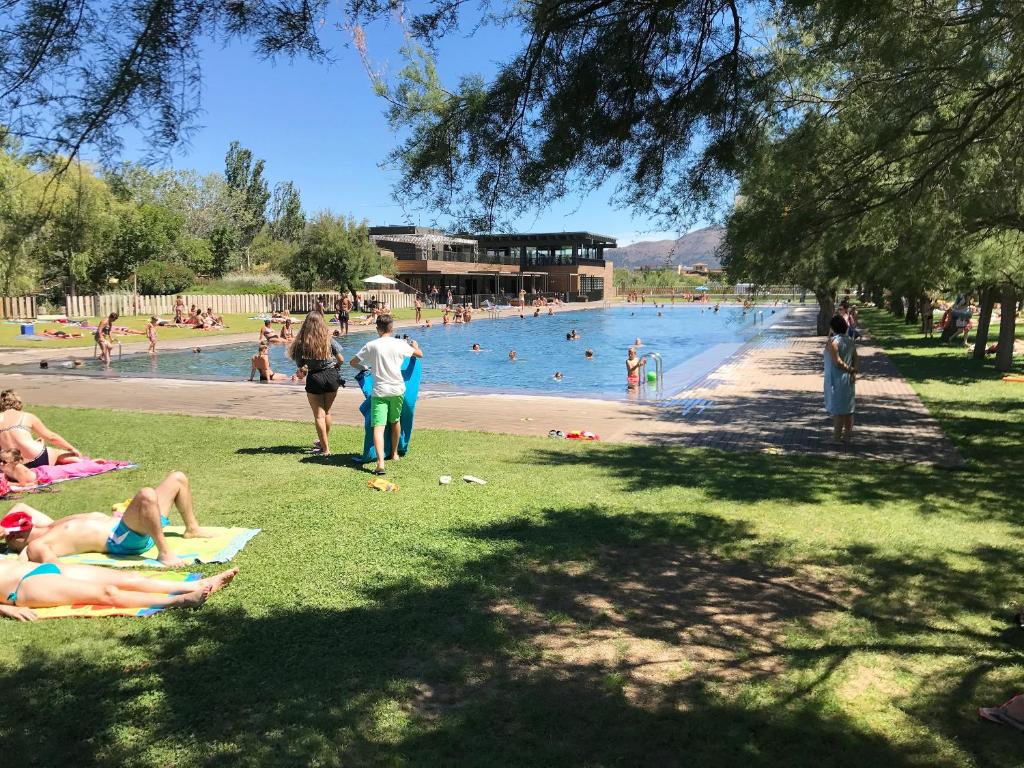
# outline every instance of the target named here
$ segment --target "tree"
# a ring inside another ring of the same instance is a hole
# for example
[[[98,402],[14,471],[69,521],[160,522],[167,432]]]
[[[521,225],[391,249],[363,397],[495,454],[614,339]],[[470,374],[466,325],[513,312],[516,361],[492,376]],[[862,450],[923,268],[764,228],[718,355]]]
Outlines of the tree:
[[[239,202],[236,214],[237,247],[247,252],[249,247],[256,236],[267,223],[266,215],[267,207],[271,195],[266,181],[263,177],[265,162],[261,159],[254,162],[252,152],[248,149],[242,147],[238,141],[232,141],[225,158],[225,179],[228,186],[234,193]]]
[[[386,270],[393,273],[394,265],[385,263],[370,238],[367,223],[335,215],[327,210],[317,214],[307,225],[298,251],[289,263],[285,272],[292,284],[303,290],[310,290],[316,287],[329,287],[342,291],[354,291],[362,288],[361,279],[376,272]]]
[[[123,127],[131,126],[144,136],[156,156],[187,139],[199,104],[200,70],[200,40],[224,43],[239,38],[249,39],[260,57],[305,55],[322,60],[327,56],[316,35],[328,3],[324,0],[277,0],[273,3],[220,0],[176,2],[137,0],[126,2],[38,0],[30,3],[3,3],[0,14],[0,122],[26,141],[26,151],[40,157],[62,156],[61,170],[66,170],[84,147],[94,147],[98,156],[108,160],[121,148]]]
[[[275,185],[271,207],[270,226],[270,232],[274,238],[290,242],[298,240],[305,225],[305,218],[302,210],[299,192],[292,182],[279,182]]]

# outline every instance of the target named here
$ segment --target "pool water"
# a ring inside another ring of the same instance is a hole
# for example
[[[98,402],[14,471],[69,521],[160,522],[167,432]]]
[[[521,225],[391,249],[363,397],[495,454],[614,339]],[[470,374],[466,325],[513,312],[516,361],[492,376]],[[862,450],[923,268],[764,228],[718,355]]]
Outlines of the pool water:
[[[469,324],[398,330],[417,340],[424,352],[423,390],[459,391],[512,391],[598,397],[621,397],[625,394],[627,348],[639,337],[643,342],[637,354],[657,352],[663,357],[666,391],[679,390],[688,382],[705,373],[783,316],[784,308],[744,312],[738,307],[723,307],[716,315],[709,306],[668,306],[660,310],[647,306],[587,310],[533,318],[532,311],[522,320],[517,316],[495,321],[480,315]],[[114,362],[111,373],[177,378],[247,379],[257,343],[254,333],[253,343],[207,348],[200,353],[177,351],[127,356]],[[290,375],[296,370],[282,345],[273,345],[270,352],[272,370]],[[346,359],[377,333],[360,329],[343,340]],[[567,342],[566,334],[575,329],[580,339]],[[508,361],[509,350],[516,350],[517,362]],[[593,360],[585,359],[586,349],[594,350]],[[343,376],[349,378],[356,372],[346,367]],[[470,351],[474,343],[481,344],[481,352]],[[554,378],[556,370],[563,374],[561,381]]]

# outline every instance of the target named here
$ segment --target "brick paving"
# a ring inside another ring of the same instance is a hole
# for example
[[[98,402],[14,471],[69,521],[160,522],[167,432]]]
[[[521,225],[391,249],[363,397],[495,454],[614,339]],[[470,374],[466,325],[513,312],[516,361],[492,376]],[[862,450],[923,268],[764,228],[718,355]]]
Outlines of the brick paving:
[[[823,409],[822,374],[824,339],[807,334],[813,332],[814,310],[799,307],[687,389],[660,403],[575,399],[561,397],[432,393],[426,382],[417,410],[417,427],[545,436],[552,429],[585,429],[598,433],[604,441],[651,444],[668,444],[741,451],[788,452],[834,455],[908,463],[931,463],[956,467],[963,459],[880,348],[868,341],[859,345],[861,375],[857,385],[857,412],[853,443],[845,447],[831,444],[831,421]],[[58,375],[0,374],[0,386],[17,388],[27,403],[215,416],[308,421],[311,416],[302,388],[286,385]],[[359,392],[343,389],[333,410],[336,424],[359,425]]]

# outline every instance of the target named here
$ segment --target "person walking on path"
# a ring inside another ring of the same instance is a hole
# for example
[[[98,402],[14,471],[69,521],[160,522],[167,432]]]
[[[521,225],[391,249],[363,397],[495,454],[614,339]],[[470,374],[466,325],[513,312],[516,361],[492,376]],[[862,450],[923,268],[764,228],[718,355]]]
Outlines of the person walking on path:
[[[332,423],[330,411],[338,390],[344,383],[340,377],[339,366],[345,362],[340,340],[333,338],[322,313],[312,312],[307,315],[288,353],[299,369],[306,368],[305,389],[314,420],[318,438],[315,448],[322,456],[330,455],[329,438]]]
[[[359,370],[372,372],[373,380],[371,395],[371,425],[377,460],[373,475],[385,475],[384,436],[385,426],[391,429],[391,451],[390,460],[397,460],[401,430],[400,423],[405,391],[405,381],[402,374],[403,363],[410,357],[422,358],[423,354],[415,340],[406,341],[392,337],[393,319],[390,315],[382,315],[377,318],[376,326],[379,338],[368,343],[351,358],[350,365]]]
[[[857,357],[855,340],[847,335],[848,325],[841,316],[837,315],[831,319],[830,324],[833,334],[829,339],[824,350],[824,394],[826,411],[832,416],[835,441],[849,441],[852,435],[853,422],[855,407],[855,382],[857,370]]]

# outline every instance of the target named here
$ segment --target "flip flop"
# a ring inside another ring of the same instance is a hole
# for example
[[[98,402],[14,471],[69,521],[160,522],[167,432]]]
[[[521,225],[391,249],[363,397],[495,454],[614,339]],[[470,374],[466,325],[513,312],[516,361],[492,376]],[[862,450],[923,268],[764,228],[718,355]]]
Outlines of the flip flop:
[[[386,475],[386,471],[385,469],[381,469],[373,468],[375,469],[371,470],[371,474],[377,476],[384,476]]]
[[[1012,727],[1019,731],[1024,731],[1024,721],[1018,719],[1009,714],[1006,710],[1007,706],[1017,698],[1016,695],[999,707],[982,707],[978,709],[979,716],[987,720]]]
[[[439,484],[444,485],[449,485],[453,477],[445,475],[439,478]]]
[[[487,481],[471,475],[467,475],[462,478],[465,482],[473,484],[486,485]]]

